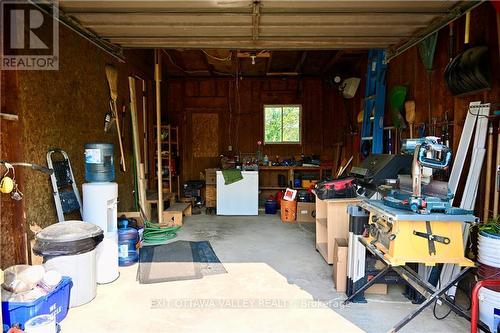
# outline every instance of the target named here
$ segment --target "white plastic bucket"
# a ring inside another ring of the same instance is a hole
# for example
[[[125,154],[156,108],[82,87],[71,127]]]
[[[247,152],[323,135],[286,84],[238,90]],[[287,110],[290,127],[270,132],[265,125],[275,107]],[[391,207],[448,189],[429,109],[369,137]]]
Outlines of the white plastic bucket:
[[[479,291],[479,317],[482,322],[488,326],[491,332],[496,332],[500,327],[500,293],[483,287]]]
[[[71,277],[73,284],[70,295],[70,308],[82,305],[87,303],[94,299],[96,295],[97,284],[96,277],[96,249],[81,254],[54,257],[48,258],[44,264],[46,270],[54,270],[58,272],[62,275]]]
[[[484,232],[480,232],[478,239],[478,261],[483,264],[493,267],[500,268],[500,258],[497,253],[500,253],[500,236],[496,235],[492,235]]]

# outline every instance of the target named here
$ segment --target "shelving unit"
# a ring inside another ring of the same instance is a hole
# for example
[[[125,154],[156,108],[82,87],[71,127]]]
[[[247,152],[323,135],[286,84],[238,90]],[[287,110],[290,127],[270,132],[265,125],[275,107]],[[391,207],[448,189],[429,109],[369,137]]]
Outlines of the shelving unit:
[[[301,187],[295,187],[294,182],[295,174],[298,172],[317,173],[317,180],[321,180],[325,176],[331,175],[332,169],[324,167],[311,167],[297,166],[293,167],[279,166],[259,166],[259,191],[266,192],[263,196],[268,195],[272,191],[284,190],[289,186],[291,181],[291,188],[299,190],[307,188]],[[279,186],[278,181],[278,175],[280,174],[284,175],[286,179],[286,186]]]
[[[348,238],[349,218],[347,211],[347,206],[350,204],[355,204],[361,202],[362,198],[329,199],[325,200],[321,200],[316,197],[316,248],[328,264],[333,264],[333,250],[335,238]]]
[[[161,145],[162,166],[168,170],[168,175],[162,177],[164,187],[167,188],[170,193],[174,194],[176,199],[180,198],[180,183],[179,170],[176,169],[174,158],[179,156],[179,135],[177,126],[163,125],[161,127],[162,138]],[[157,159],[158,161],[157,152],[155,148],[154,159],[154,166],[156,171]],[[155,171],[153,179],[156,182],[158,178]],[[153,140],[156,141],[156,136]],[[155,127],[155,134],[156,132],[156,125]]]

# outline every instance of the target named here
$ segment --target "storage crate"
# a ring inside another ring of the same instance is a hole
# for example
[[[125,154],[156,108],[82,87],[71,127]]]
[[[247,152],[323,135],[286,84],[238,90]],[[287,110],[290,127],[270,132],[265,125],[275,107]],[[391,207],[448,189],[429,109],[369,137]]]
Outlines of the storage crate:
[[[205,181],[206,185],[215,185],[216,183],[216,173],[217,169],[215,168],[208,168],[210,169],[205,169]]]
[[[206,188],[206,194],[205,203],[206,207],[211,208],[216,207],[216,186],[214,185],[207,185]]]
[[[13,324],[19,324],[23,330],[24,328],[24,324],[30,319],[36,316],[46,314],[55,315],[58,323],[62,321],[66,316],[68,311],[70,298],[70,290],[73,284],[70,277],[63,277],[59,285],[50,293],[35,300],[28,302],[2,302],[3,331],[7,331]]]

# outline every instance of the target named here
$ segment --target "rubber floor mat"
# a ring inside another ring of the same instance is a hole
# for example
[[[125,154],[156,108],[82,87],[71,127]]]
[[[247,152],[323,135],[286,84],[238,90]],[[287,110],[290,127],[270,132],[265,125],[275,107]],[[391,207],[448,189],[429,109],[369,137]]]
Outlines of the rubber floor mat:
[[[213,250],[209,242],[205,241],[198,242],[182,241],[177,241],[166,244],[142,247],[140,251],[140,257],[138,271],[138,279],[141,284],[157,283],[162,282],[197,279],[201,278],[205,275],[221,274],[227,272]]]

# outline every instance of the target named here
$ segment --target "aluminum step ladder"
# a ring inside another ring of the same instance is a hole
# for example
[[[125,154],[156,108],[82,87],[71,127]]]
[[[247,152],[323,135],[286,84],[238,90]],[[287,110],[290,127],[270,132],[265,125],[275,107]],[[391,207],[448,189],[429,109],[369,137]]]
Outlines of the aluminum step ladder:
[[[54,171],[51,175],[51,181],[56,209],[59,222],[65,221],[65,214],[71,213],[76,211],[80,211],[80,216],[82,216],[82,204],[80,196],[67,153],[60,149],[52,149],[47,152],[47,166]],[[58,155],[60,156],[54,160],[54,157]]]
[[[364,107],[360,146],[361,154],[366,158],[370,153],[377,154],[383,153],[383,142],[385,99],[386,95],[386,75],[387,69],[386,54],[385,50],[379,49],[370,49],[368,55],[368,62],[366,78],[366,83]]]

